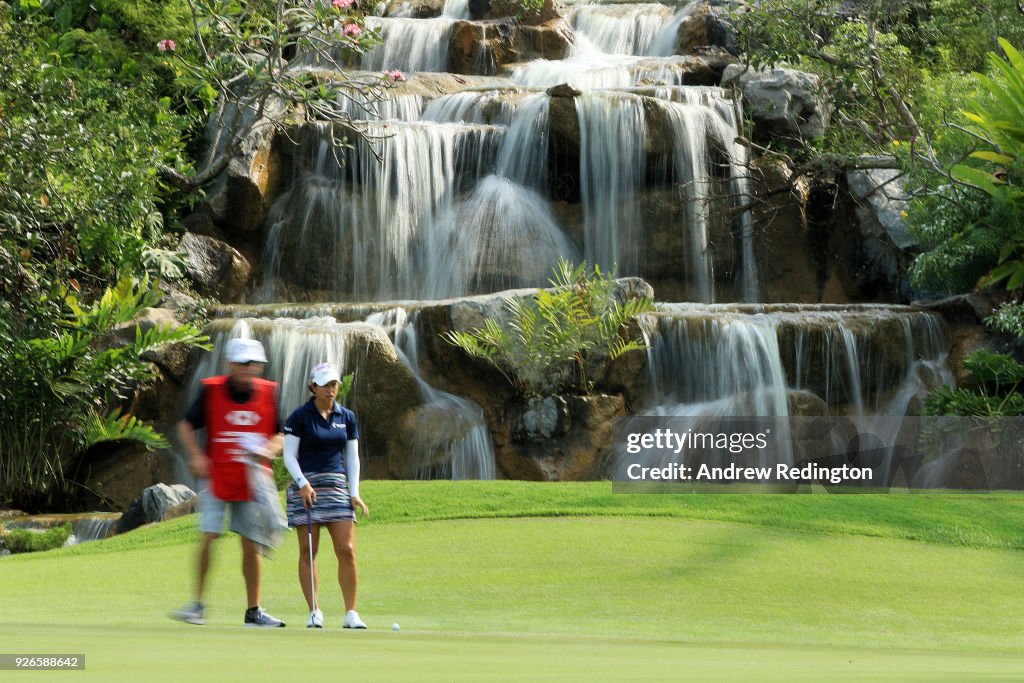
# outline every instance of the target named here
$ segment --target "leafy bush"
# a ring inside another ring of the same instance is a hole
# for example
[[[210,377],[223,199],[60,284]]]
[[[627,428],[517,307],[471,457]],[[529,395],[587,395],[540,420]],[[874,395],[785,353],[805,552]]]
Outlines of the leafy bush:
[[[79,67],[75,57],[80,31],[57,36],[31,20],[10,21],[7,16],[0,24],[0,136],[5,150],[0,156],[0,246],[17,257],[22,277],[9,277],[0,283],[0,295],[20,297],[33,288],[32,281],[78,281],[95,292],[124,272],[134,272],[144,243],[161,234],[160,187],[156,172],[159,164],[187,168],[181,157],[180,136],[186,122],[169,111],[169,102],[156,99],[153,78],[138,77],[124,82],[89,62]]]
[[[575,267],[561,258],[554,270],[551,289],[539,289],[531,300],[508,299],[505,306],[511,315],[510,330],[505,330],[495,319],[486,319],[483,328],[470,332],[449,331],[443,338],[472,356],[484,359],[494,365],[519,392],[529,396],[554,394],[567,390],[586,394],[604,363],[632,350],[645,348],[643,341],[622,336],[623,328],[630,319],[653,308],[652,300],[645,298],[632,299],[621,305],[616,299],[614,278],[606,275],[595,265],[591,270],[586,262]]]
[[[907,218],[908,226],[923,251],[914,261],[909,270],[914,286],[942,292],[953,293],[971,291],[977,282],[997,260],[1001,247],[1012,232],[1012,227],[987,221],[989,203],[981,193],[969,192],[947,184],[928,196],[920,197],[911,202]]]
[[[23,302],[41,314],[20,320],[0,314],[0,401],[5,406],[0,416],[0,489],[20,507],[31,509],[70,493],[79,455],[92,444],[128,438],[151,447],[166,447],[166,440],[146,424],[119,410],[132,388],[155,376],[155,369],[141,357],[172,342],[202,347],[207,339],[192,325],[153,328],[144,333],[130,324],[144,308],[155,305],[161,294],[145,280],[137,285],[127,278],[87,307],[73,291],[55,287],[36,301]]]
[[[1024,303],[1018,301],[1002,305],[985,321],[987,325],[1005,334],[1011,335],[1017,339],[1018,343],[1024,340]]]
[[[926,399],[924,409],[925,414],[934,416],[949,415],[976,416],[1009,416],[1024,415],[1024,396],[1018,390],[1024,379],[1024,366],[1009,355],[980,350],[969,355],[962,363],[974,388],[945,386],[930,393]]]
[[[1011,290],[1024,286],[1024,144],[1024,56],[1003,38],[999,42],[1006,59],[992,51],[987,58],[993,75],[975,74],[985,90],[985,96],[974,99],[972,110],[963,113],[971,122],[978,139],[986,141],[990,149],[972,152],[972,158],[988,163],[988,168],[959,163],[951,172],[956,179],[973,186],[989,196],[989,208],[984,221],[1003,230],[1005,235],[998,252],[998,262],[979,281],[980,287],[1004,282],[1006,289]]]
[[[44,531],[39,531],[27,529],[14,529],[6,531],[0,539],[12,554],[31,552],[45,551],[61,547],[66,543],[72,532],[72,525],[67,522],[60,526],[52,527]]]

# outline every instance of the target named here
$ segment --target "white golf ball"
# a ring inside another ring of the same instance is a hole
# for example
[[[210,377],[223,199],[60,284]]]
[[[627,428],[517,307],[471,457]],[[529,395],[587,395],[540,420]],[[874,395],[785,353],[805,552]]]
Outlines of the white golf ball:
[[[396,632],[400,630],[400,627],[398,623],[393,623],[391,627],[392,631],[394,631]]]

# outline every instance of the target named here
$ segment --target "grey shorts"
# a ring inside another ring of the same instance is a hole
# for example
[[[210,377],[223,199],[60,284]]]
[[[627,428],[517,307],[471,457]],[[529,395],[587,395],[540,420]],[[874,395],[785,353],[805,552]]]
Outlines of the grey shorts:
[[[225,513],[230,509],[230,530],[246,538],[258,537],[258,518],[254,513],[254,508],[256,504],[250,501],[223,501],[217,498],[208,487],[199,493],[200,532],[205,533],[223,534]]]

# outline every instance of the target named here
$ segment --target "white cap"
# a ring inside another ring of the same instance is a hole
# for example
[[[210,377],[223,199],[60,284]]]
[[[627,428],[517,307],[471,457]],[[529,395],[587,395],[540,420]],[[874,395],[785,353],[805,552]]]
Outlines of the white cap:
[[[310,375],[310,381],[314,384],[320,386],[326,385],[332,381],[340,381],[339,371],[333,364],[324,362],[319,364],[314,367]]]
[[[255,362],[266,363],[267,361],[263,345],[258,340],[239,338],[233,338],[227,343],[225,353],[226,358],[229,362],[236,363],[242,363]]]

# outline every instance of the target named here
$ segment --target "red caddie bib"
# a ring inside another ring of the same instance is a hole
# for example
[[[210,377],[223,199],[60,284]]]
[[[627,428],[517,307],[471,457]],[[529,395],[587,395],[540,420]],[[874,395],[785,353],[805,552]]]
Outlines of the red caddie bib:
[[[248,402],[240,404],[231,400],[227,384],[228,376],[220,376],[203,380],[207,437],[207,455],[209,459],[209,479],[213,494],[223,501],[245,501],[250,499],[245,459],[248,453],[239,443],[241,434],[251,433],[270,438],[277,433],[277,420],[274,382],[253,378],[252,391]]]

